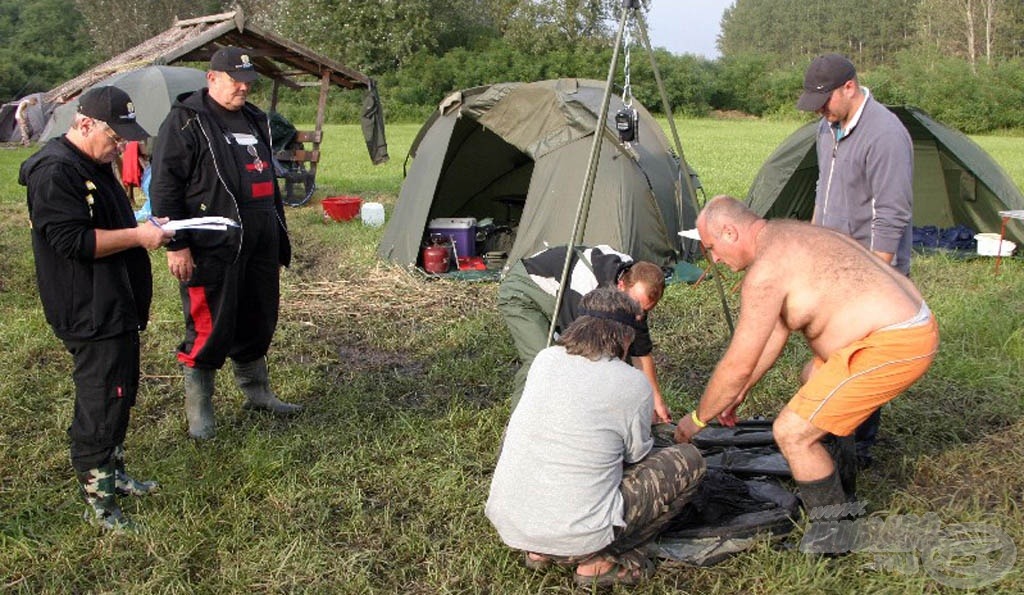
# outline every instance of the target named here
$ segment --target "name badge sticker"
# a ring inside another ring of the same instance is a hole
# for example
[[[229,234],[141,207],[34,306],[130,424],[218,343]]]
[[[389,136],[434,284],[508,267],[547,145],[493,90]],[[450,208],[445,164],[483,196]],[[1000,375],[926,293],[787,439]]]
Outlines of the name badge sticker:
[[[253,135],[248,133],[235,133],[233,134],[236,144],[243,146],[254,146],[258,144],[257,138]]]

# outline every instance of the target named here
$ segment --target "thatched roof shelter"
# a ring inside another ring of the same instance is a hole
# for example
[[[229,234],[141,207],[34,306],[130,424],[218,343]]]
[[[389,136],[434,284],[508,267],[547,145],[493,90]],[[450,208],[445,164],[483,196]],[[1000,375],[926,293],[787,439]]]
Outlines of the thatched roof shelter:
[[[85,89],[110,75],[150,65],[169,65],[181,62],[207,62],[220,47],[231,45],[248,49],[258,72],[278,84],[296,88],[311,85],[297,79],[304,75],[348,89],[369,88],[373,81],[365,75],[318,54],[307,48],[259,28],[250,23],[241,10],[174,22],[170,28],[150,39],[96,66],[46,93],[44,97],[46,101],[60,103],[76,96]]]
[[[363,131],[372,160],[376,165],[388,159],[379,97],[373,79],[309,49],[253,25],[241,9],[229,12],[184,20],[176,20],[169,29],[65,82],[44,94],[43,99],[50,104],[60,104],[76,97],[86,89],[112,75],[153,65],[171,65],[184,62],[208,62],[216,51],[225,46],[235,46],[247,49],[258,73],[273,81],[269,110],[276,110],[280,85],[292,88],[319,87],[319,98],[314,131],[302,138],[313,144],[312,151],[300,151],[295,158],[311,163],[312,172],[315,177],[328,91],[332,85],[347,89],[363,89],[367,91],[363,106]]]

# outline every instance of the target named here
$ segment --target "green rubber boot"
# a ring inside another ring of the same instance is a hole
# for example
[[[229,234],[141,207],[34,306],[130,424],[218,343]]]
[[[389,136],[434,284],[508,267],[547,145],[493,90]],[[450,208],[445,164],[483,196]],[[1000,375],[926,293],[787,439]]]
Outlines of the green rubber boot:
[[[242,408],[269,411],[277,415],[292,415],[302,411],[302,406],[281,401],[270,388],[266,358],[259,358],[251,362],[245,363],[234,362],[235,379],[246,398]]]
[[[215,384],[215,370],[207,369],[200,369],[184,366],[185,402],[185,412],[189,427],[188,432],[190,436],[195,439],[204,440],[213,438],[215,434],[215,426],[214,411],[212,400]]]
[[[110,462],[103,466],[75,474],[79,482],[81,495],[88,506],[83,518],[91,524],[98,526],[105,531],[126,531],[133,532],[137,530],[136,525],[124,515],[116,501],[115,472],[114,463]]]
[[[135,479],[126,473],[125,468],[125,451],[123,445],[118,445],[114,450],[112,458],[114,463],[115,471],[115,492],[117,496],[135,496],[139,497],[153,494],[159,491],[161,487],[159,483],[153,480],[141,481]]]

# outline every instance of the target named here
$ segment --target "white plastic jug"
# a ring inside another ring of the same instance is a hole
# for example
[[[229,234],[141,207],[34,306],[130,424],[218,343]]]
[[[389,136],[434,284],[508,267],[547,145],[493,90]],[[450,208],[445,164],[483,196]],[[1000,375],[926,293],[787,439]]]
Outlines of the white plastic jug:
[[[365,225],[376,227],[383,225],[385,221],[385,212],[384,207],[381,203],[373,202],[367,202],[362,205],[360,212],[362,223]]]

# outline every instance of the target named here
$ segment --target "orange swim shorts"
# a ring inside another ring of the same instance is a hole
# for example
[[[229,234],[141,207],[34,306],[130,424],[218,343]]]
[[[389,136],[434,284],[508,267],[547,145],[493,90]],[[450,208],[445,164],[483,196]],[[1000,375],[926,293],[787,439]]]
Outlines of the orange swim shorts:
[[[907,389],[927,371],[937,352],[939,341],[938,327],[933,314],[928,321],[917,326],[877,331],[830,355],[827,362],[815,357],[813,372],[809,379],[789,402],[787,407],[819,429],[841,436],[848,436],[877,409]]]

